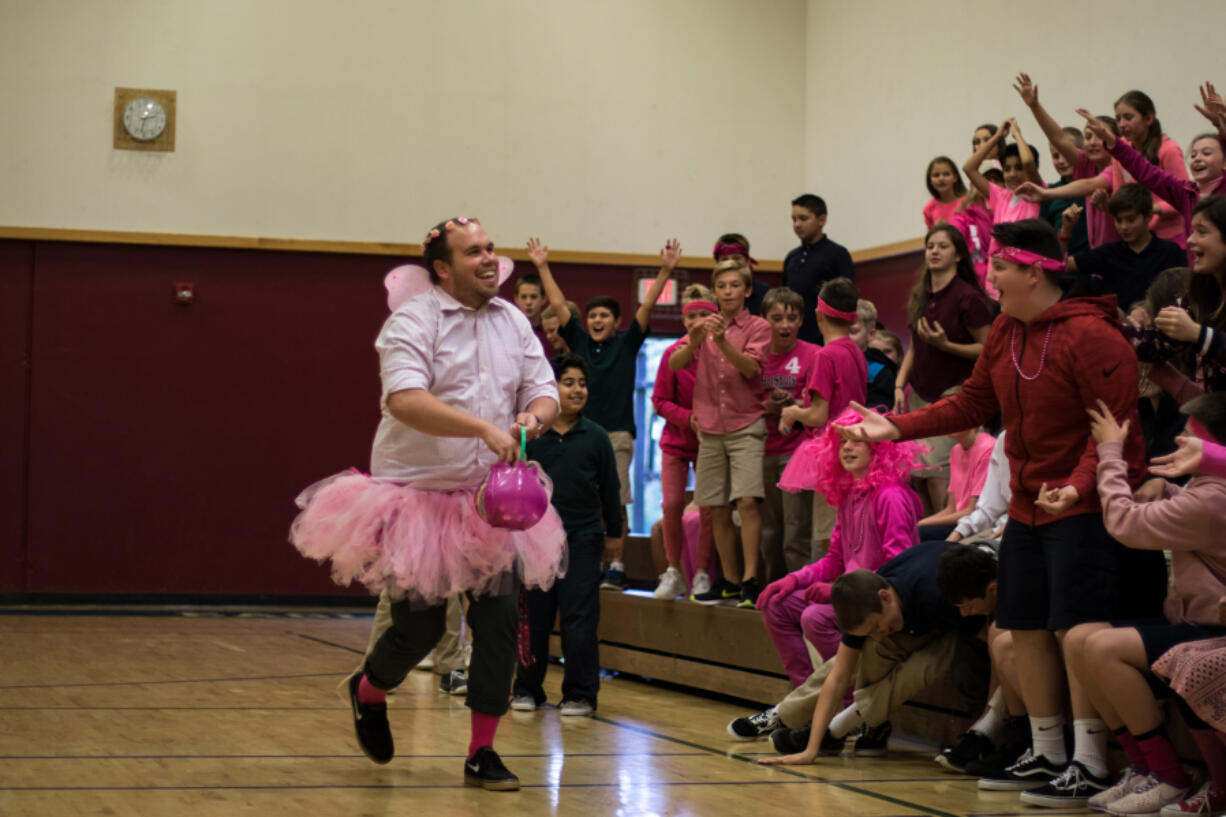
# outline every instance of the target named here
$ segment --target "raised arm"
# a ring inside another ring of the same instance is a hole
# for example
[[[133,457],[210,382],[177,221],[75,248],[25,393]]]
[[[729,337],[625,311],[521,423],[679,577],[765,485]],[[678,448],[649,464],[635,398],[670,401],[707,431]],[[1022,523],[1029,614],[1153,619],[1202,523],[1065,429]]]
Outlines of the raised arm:
[[[527,241],[527,252],[541,279],[545,295],[559,322],[559,327],[566,326],[572,316],[564,295],[553,276],[548,264],[548,247],[541,242],[539,238],[533,237]]]
[[[1214,126],[1218,133],[1220,142],[1226,150],[1226,103],[1216,90],[1211,82],[1207,82],[1199,88],[1203,105],[1194,105],[1195,109],[1205,117]]]
[[[1013,86],[1032,113],[1037,123],[1052,146],[1056,148],[1072,167],[1077,164],[1079,150],[1073,140],[1049,114],[1039,102],[1037,84],[1032,83],[1030,77],[1024,73],[1019,73]]]
[[[993,135],[976,150],[963,166],[963,170],[966,174],[970,183],[986,201],[989,196],[989,182],[979,171],[979,167],[989,154],[995,151],[996,147],[1007,136],[1010,126],[1007,120]]]
[[[1037,165],[1034,153],[1021,134],[1020,127],[1014,118],[1009,118],[1015,141],[1018,147],[1020,160],[1024,171],[1032,182],[1041,185],[1043,181],[1037,170]]]
[[[650,316],[667,282],[678,263],[681,255],[681,248],[676,238],[667,241],[665,246],[660,252],[661,266],[656,278],[647,293],[643,302],[636,311],[635,318],[641,330],[647,331]]]

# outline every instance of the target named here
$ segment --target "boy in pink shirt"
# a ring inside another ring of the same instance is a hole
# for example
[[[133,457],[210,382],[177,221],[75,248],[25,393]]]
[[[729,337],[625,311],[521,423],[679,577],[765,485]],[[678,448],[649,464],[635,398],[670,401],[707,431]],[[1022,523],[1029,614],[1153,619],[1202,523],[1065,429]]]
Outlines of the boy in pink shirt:
[[[950,478],[947,505],[943,508],[919,521],[921,541],[936,539],[945,539],[951,534],[959,519],[973,512],[986,480],[995,438],[977,427],[948,435],[956,442],[950,452]]]
[[[779,430],[778,414],[787,406],[808,406],[810,402],[808,386],[821,347],[797,339],[804,302],[800,295],[786,286],[768,290],[762,301],[762,314],[771,326],[771,344],[763,368],[763,400],[767,414],[767,432],[763,462],[764,500],[762,507],[762,552],[765,564],[765,582],[772,582],[811,562],[812,491],[796,494],[780,491],[777,484],[788,461],[805,437],[799,428],[786,435]]]
[[[826,283],[819,294],[817,312],[818,329],[827,342],[819,353],[808,384],[811,400],[809,407],[787,406],[780,413],[780,430],[787,433],[797,421],[808,427],[810,435],[820,434],[828,419],[839,416],[851,402],[864,403],[867,395],[867,360],[857,345],[850,338],[851,328],[858,318],[857,309],[860,294],[848,278],[836,278]],[[822,494],[814,492],[812,534],[818,553],[827,552],[835,521],[835,511]],[[790,483],[811,485],[813,474],[797,472],[795,463],[789,463],[780,481],[785,487]],[[798,478],[790,480],[789,473]]]
[[[993,136],[976,151],[963,167],[970,182],[988,202],[994,225],[1034,218],[1039,216],[1039,203],[1028,200],[1017,192],[1019,187],[1028,180],[1039,186],[1044,184],[1038,173],[1038,158],[1022,138],[1016,120],[1009,118]],[[1003,186],[989,182],[979,171],[983,159],[1012,131],[1016,142],[1005,146],[1002,155]],[[996,254],[1000,246],[994,237],[989,243],[988,257]]]
[[[670,354],[669,365],[675,372],[697,361],[693,400],[693,414],[699,437],[695,492],[695,503],[711,508],[713,533],[724,579],[708,593],[694,596],[695,602],[710,603],[739,598],[739,607],[753,607],[762,586],[758,578],[761,521],[757,502],[763,498],[762,463],[765,434],[764,407],[760,399],[762,366],[770,339],[770,326],[764,319],[751,315],[744,307],[752,282],[750,269],[738,260],[720,261],[712,275],[712,285],[720,311],[693,326],[687,334],[687,342]],[[740,513],[743,567],[738,564],[732,515],[732,501]],[[740,585],[730,583],[729,577],[741,575]]]

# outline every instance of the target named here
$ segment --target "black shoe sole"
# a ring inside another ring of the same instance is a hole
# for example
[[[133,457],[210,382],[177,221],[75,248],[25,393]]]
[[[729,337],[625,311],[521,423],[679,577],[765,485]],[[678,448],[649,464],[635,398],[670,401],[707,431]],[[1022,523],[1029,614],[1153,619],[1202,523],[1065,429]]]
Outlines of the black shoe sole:
[[[521,787],[520,782],[517,778],[513,778],[501,780],[487,780],[466,771],[464,777],[464,784],[467,786],[477,787],[489,791],[518,791]]]

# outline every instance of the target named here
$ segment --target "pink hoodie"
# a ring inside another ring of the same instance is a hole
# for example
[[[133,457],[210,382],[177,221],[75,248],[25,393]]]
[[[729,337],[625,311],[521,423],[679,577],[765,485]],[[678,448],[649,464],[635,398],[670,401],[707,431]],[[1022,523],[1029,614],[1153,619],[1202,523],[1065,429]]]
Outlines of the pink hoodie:
[[[832,533],[829,551],[818,561],[792,573],[798,589],[820,582],[830,582],[842,574],[858,569],[877,570],[883,564],[918,542],[917,522],[922,517],[922,505],[919,498],[909,486],[897,483],[884,486],[877,491],[851,490],[839,505],[836,525]]]
[[[1172,580],[1164,606],[1165,617],[1172,623],[1188,622],[1209,625],[1219,625],[1218,602],[1226,593],[1226,544],[1220,535],[1221,521],[1226,515],[1226,479],[1197,475],[1183,488],[1168,482],[1164,499],[1143,503],[1134,502],[1127,478],[1128,467],[1122,456],[1122,444],[1101,442],[1098,446],[1097,482],[1106,528],[1112,536],[1128,547],[1150,550],[1172,550],[1171,568]]]
[[[685,368],[673,372],[668,363],[673,352],[687,341],[686,337],[682,337],[662,354],[652,393],[652,403],[655,411],[667,421],[660,440],[661,450],[673,456],[693,460],[698,453],[698,439],[689,424],[692,413],[694,385],[698,363],[694,360]]]

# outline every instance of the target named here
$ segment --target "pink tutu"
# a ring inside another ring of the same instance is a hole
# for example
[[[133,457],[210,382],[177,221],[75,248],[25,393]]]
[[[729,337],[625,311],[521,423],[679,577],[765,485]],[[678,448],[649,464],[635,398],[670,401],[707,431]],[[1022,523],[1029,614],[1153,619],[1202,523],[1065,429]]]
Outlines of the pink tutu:
[[[1226,731],[1226,636],[1188,642],[1175,646],[1163,654],[1152,666],[1154,674],[1167,680],[1172,689],[1180,695],[1200,718],[1218,731]]]
[[[819,437],[808,437],[793,453],[786,465],[777,484],[780,489],[793,493],[815,490],[819,473],[824,464],[818,455],[820,448]]]
[[[331,578],[342,585],[358,580],[374,593],[386,590],[396,599],[407,595],[432,605],[463,591],[477,596],[505,591],[504,583],[511,574],[518,575],[526,587],[548,589],[565,570],[567,540],[562,523],[552,505],[538,523],[524,532],[492,527],[479,516],[475,507],[476,487],[451,491],[427,491],[378,480],[352,470],[316,482],[297,497],[296,504],[303,509],[291,526],[290,541],[302,554],[317,561],[331,560]]]

